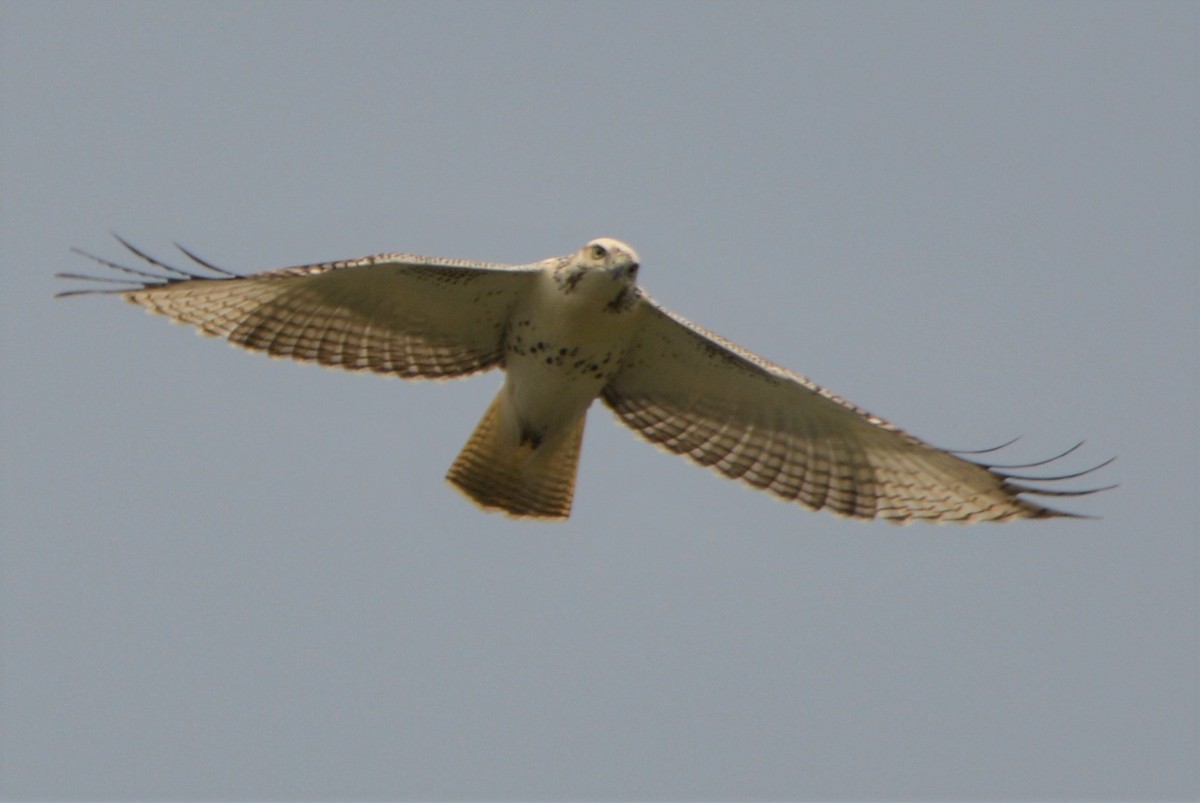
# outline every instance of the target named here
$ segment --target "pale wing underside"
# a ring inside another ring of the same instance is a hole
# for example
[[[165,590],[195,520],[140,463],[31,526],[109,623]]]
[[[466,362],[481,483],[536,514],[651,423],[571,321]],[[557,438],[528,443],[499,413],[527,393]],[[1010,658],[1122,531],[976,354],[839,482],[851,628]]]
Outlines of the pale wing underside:
[[[222,274],[214,277],[200,276],[168,266],[129,246],[131,250],[165,272],[154,274],[98,260],[110,267],[150,279],[134,288],[114,290],[126,300],[249,350],[321,365],[415,378],[451,378],[498,366],[503,360],[503,334],[510,309],[540,270],[540,265],[513,266],[396,254],[296,267],[243,276],[231,275],[197,259],[199,263]]]
[[[973,522],[1067,515],[1019,498],[1020,493],[1074,495],[1069,491],[1045,491],[1014,484],[1012,478],[927,444],[791,372],[745,350],[663,308],[646,295],[642,330],[622,367],[603,392],[603,398],[621,420],[651,442],[720,473],[789,500],[859,518],[881,518],[897,522],[916,520]]]

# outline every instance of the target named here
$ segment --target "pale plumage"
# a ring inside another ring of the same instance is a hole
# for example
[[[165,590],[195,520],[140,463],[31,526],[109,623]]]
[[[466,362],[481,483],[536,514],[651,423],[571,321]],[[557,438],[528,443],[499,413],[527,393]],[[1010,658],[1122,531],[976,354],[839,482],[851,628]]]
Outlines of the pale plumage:
[[[108,292],[247,349],[328,366],[415,378],[448,379],[498,367],[506,371],[505,382],[446,477],[479,505],[515,516],[562,518],[569,516],[587,409],[599,397],[626,423],[652,443],[781,498],[857,518],[971,522],[1074,515],[1037,505],[1025,495],[1073,496],[1101,490],[1063,491],[1021,484],[1082,476],[1021,477],[999,469],[1033,466],[987,466],[931,446],[791,372],[765,360],[661,307],[636,285],[638,255],[625,244],[604,237],[569,255],[520,266],[390,254],[239,276],[183,252],[216,275],[204,276],[171,267],[122,242],[163,273],[140,270],[91,257],[134,278],[114,289],[61,293]]]

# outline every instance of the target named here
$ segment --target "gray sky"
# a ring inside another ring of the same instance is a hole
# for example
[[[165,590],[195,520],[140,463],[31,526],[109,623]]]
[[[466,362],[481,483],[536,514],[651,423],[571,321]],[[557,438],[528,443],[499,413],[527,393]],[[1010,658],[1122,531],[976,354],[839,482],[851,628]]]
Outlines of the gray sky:
[[[114,4],[0,3],[4,263],[0,587],[0,793],[11,798],[1195,798],[1199,793],[1197,488],[1200,470],[1198,5],[1180,4]],[[109,229],[165,258],[177,240],[217,263],[243,272],[391,250],[521,263],[571,251],[596,235],[620,237],[641,252],[643,284],[668,306],[940,445],[974,449],[1025,436],[1007,452],[1012,463],[1047,456],[1087,437],[1067,469],[1121,457],[1095,480],[1121,488],[1068,506],[1102,519],[951,528],[856,523],[775,501],[655,450],[593,408],[572,519],[558,526],[482,514],[441,480],[501,380],[498,374],[436,385],[345,374],[240,353],[107,297],[53,301],[53,272],[89,270],[69,245],[123,259]]]

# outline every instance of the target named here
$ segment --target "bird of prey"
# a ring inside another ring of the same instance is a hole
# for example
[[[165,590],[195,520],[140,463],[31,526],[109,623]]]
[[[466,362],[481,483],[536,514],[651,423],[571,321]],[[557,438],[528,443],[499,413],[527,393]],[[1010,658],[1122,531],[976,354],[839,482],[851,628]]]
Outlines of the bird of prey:
[[[411,378],[446,379],[501,367],[505,381],[446,475],[449,482],[482,507],[516,517],[564,519],[570,514],[587,410],[597,397],[645,440],[782,499],[851,517],[891,521],[976,522],[1075,515],[1037,504],[1029,495],[1074,496],[1107,489],[1057,490],[1027,482],[1069,479],[1089,472],[1035,478],[1008,473],[1008,469],[1045,465],[1061,456],[1022,465],[988,465],[932,446],[792,372],[762,358],[664,308],[636,284],[640,260],[632,247],[611,238],[594,239],[572,254],[518,266],[394,253],[238,275],[178,248],[207,273],[184,272],[116,238],[156,270],[132,268],[77,251],[131,278],[58,275],[122,285],[58,294],[109,293],[249,350],[332,367]]]

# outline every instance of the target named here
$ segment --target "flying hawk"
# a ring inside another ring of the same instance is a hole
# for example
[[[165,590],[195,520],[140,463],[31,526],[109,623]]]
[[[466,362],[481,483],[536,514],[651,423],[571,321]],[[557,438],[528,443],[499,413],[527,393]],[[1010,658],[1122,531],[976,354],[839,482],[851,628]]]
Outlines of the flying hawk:
[[[986,465],[931,446],[796,374],[768,361],[662,307],[636,283],[640,259],[630,246],[609,238],[595,239],[573,254],[518,266],[393,253],[238,276],[179,249],[208,273],[195,273],[167,265],[118,238],[123,245],[158,272],[129,267],[76,251],[132,278],[124,279],[57,274],[61,277],[118,283],[118,288],[67,291],[59,296],[106,292],[249,350],[327,366],[413,378],[447,379],[501,367],[505,381],[447,474],[448,481],[482,507],[518,517],[565,519],[570,512],[587,410],[598,397],[627,425],[652,443],[782,499],[852,517],[892,521],[977,522],[1076,515],[1038,505],[1026,496],[1077,496],[1102,490],[1057,490],[1023,483],[1064,480],[1091,472],[1031,478],[1005,470],[1044,465],[1064,455],[1024,465]]]

